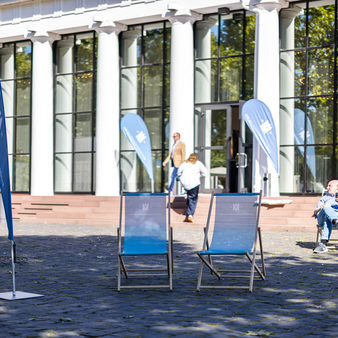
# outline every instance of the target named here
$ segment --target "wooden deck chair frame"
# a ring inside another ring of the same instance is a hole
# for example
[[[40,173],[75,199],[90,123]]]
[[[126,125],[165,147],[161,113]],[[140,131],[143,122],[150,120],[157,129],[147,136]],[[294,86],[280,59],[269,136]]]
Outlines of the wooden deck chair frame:
[[[118,284],[117,289],[119,292],[122,288],[127,289],[139,289],[166,288],[173,289],[173,235],[170,218],[170,194],[158,193],[131,193],[134,195],[152,196],[159,195],[167,195],[167,210],[166,208],[167,216],[166,218],[167,222],[166,227],[167,235],[167,252],[164,254],[142,254],[143,257],[158,255],[166,256],[166,268],[157,269],[153,268],[131,269],[127,268],[127,264],[123,258],[124,256],[122,251],[123,247],[122,225],[123,203],[123,197],[129,194],[122,192],[120,199],[120,217],[119,228],[117,229],[118,243]],[[121,280],[122,273],[126,279],[134,277],[149,277],[168,276],[168,284],[162,284],[158,285],[154,284],[146,285],[122,285]],[[127,256],[140,256],[136,254]]]
[[[197,253],[198,257],[201,259],[197,286],[197,292],[202,288],[229,289],[248,289],[251,293],[253,290],[254,279],[258,279],[265,280],[266,276],[266,271],[264,261],[264,257],[261,232],[259,225],[260,212],[262,192],[256,194],[258,197],[258,209],[257,213],[255,237],[252,252],[250,253],[246,251],[245,254],[251,265],[251,270],[221,270],[217,269],[212,260],[212,256],[220,256],[237,255],[233,253],[223,253],[215,255],[200,254],[202,252],[209,251],[209,244],[208,235],[213,204],[215,195],[245,195],[245,193],[233,194],[217,194],[213,191],[211,198],[208,214],[207,224],[204,230],[204,242],[202,251]],[[230,286],[202,285],[202,278],[204,265],[210,270],[211,274],[214,274],[219,280],[225,278],[249,278],[249,286]],[[257,239],[258,239],[261,263],[260,268],[256,261],[257,251]],[[246,193],[252,196],[254,193]]]

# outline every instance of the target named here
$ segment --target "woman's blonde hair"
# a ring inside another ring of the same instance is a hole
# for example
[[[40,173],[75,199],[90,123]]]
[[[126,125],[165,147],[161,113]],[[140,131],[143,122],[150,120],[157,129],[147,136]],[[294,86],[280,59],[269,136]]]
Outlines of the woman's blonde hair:
[[[195,153],[193,153],[189,155],[189,157],[186,162],[191,162],[189,163],[195,164],[197,162],[198,158],[197,154]]]

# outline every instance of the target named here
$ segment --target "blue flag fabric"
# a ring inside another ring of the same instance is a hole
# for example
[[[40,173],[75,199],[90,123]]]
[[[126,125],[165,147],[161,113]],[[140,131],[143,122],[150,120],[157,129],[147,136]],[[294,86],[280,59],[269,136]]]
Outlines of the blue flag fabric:
[[[8,153],[7,140],[6,125],[3,99],[1,81],[0,82],[0,185],[1,195],[6,217],[6,221],[8,229],[8,240],[14,240],[13,235],[12,207],[11,199],[10,182],[9,172]]]
[[[133,113],[129,113],[122,118],[121,123],[121,128],[123,132],[135,150],[140,159],[144,166],[151,180],[153,180],[153,169],[152,160],[151,143],[149,135],[148,130],[142,118],[138,115]]]
[[[296,108],[294,110],[294,134],[295,144],[297,145],[298,149],[304,158],[304,154],[305,134],[305,112],[300,109]],[[307,147],[306,159],[306,163],[313,176],[316,177],[316,166],[315,147],[314,146],[310,147]],[[306,144],[313,144],[315,143],[313,131],[311,122],[308,116],[306,118],[307,129],[306,138]]]
[[[277,173],[279,172],[278,160],[279,156],[278,151],[276,130],[273,118],[271,113],[269,109],[262,101],[255,99],[251,99],[244,104],[242,110],[242,116],[255,137],[266,154],[271,160],[274,166]]]

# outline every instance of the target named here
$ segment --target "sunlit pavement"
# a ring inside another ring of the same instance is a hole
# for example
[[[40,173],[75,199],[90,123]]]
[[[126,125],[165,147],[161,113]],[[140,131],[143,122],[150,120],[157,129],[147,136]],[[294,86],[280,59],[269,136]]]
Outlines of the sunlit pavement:
[[[312,253],[315,237],[315,228],[313,233],[263,232],[263,240],[267,277],[266,281],[255,281],[253,294],[243,290],[226,290],[204,289],[199,293],[195,291],[199,264],[196,252],[202,246],[202,229],[180,228],[174,229],[174,290],[128,290],[116,291],[117,256],[116,227],[102,226],[44,225],[16,224],[15,229],[17,248],[16,280],[17,290],[43,294],[42,298],[12,301],[0,300],[0,336],[45,337],[111,337],[160,337],[175,336],[198,337],[272,336],[283,337],[325,337],[338,335],[338,242],[333,242],[337,247],[324,254],[316,255]],[[10,243],[6,237],[6,228],[0,227],[0,292],[11,291]],[[205,279],[217,285],[218,281],[205,270]],[[239,259],[245,263],[244,258],[235,257],[236,266]],[[337,238],[337,232],[332,235]],[[230,284],[235,282],[227,280]]]

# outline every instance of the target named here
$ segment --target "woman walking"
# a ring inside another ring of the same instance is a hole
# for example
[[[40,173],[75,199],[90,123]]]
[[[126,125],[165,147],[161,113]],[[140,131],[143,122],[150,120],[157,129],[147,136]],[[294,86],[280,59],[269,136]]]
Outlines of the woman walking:
[[[200,182],[200,177],[208,174],[206,168],[202,162],[198,161],[198,157],[196,153],[192,153],[186,161],[181,164],[178,170],[178,175],[183,186],[187,193],[187,208],[186,217],[185,221],[193,223],[193,216],[195,212],[197,204]]]

